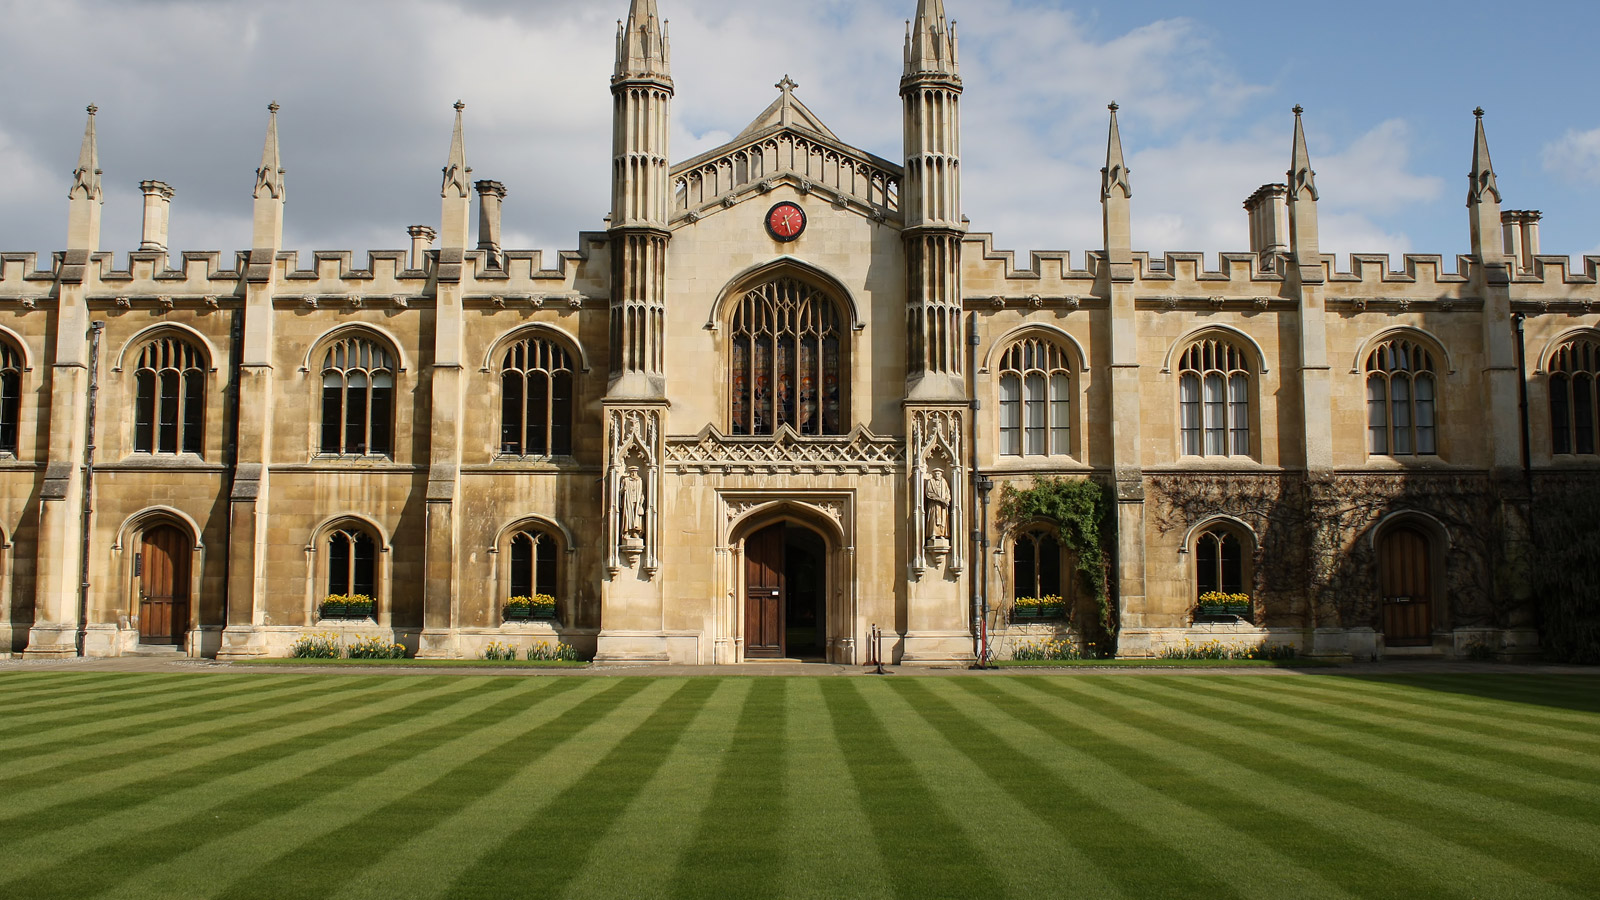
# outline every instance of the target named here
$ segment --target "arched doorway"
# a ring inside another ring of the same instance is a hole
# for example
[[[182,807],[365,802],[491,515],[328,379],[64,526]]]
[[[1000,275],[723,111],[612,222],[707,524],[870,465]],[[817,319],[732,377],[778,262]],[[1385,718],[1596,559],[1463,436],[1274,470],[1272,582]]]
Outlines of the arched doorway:
[[[1432,541],[1426,533],[1412,525],[1399,525],[1383,531],[1378,543],[1379,581],[1382,598],[1382,628],[1386,647],[1419,647],[1432,645],[1435,603]]]
[[[190,574],[192,543],[181,529],[171,525],[161,525],[144,530],[142,535],[140,554],[136,564],[139,581],[139,602],[140,644],[182,645],[190,626]]]
[[[745,541],[745,603],[744,656],[748,659],[825,659],[828,651],[827,604],[827,545],[821,536],[807,527],[782,521],[752,534]]]

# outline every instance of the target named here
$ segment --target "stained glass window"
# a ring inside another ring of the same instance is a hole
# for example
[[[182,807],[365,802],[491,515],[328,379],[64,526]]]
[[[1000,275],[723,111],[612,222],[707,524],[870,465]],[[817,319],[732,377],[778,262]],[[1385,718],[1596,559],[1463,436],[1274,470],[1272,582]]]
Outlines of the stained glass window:
[[[841,355],[843,325],[836,304],[819,290],[795,279],[778,279],[747,292],[735,309],[730,335],[732,343],[730,383],[730,432],[740,436],[771,436],[783,424],[805,436],[843,434],[843,408],[844,372]]]

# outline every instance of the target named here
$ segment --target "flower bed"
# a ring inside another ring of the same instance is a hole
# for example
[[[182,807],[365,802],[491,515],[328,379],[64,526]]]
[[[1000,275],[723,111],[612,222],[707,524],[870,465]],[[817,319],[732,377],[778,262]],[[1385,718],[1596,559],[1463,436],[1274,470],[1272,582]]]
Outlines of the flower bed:
[[[362,636],[349,643],[345,643],[344,636],[336,632],[323,632],[300,637],[290,648],[290,657],[298,659],[398,660],[408,658],[405,646],[377,636]]]

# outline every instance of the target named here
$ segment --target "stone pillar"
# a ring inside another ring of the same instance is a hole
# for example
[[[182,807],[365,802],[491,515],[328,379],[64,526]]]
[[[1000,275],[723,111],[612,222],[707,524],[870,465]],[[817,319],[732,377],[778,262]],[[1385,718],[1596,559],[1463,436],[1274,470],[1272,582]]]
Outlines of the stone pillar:
[[[505,186],[500,182],[484,180],[478,181],[475,185],[479,200],[479,236],[478,249],[486,253],[491,268],[501,268],[501,215],[502,205],[507,192]]]
[[[145,181],[140,184],[144,198],[142,237],[140,251],[166,252],[168,248],[169,219],[171,203],[175,192],[169,185],[159,181]]]

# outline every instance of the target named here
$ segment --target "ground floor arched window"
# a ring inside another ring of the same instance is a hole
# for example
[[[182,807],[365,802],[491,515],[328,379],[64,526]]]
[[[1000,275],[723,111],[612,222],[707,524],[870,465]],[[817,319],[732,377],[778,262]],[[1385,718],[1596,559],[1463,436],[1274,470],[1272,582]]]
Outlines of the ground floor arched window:
[[[334,530],[326,537],[327,560],[326,594],[334,596],[359,595],[377,599],[377,541],[363,529],[346,527]]]
[[[1195,544],[1195,576],[1198,597],[1212,593],[1240,594],[1245,592],[1246,578],[1246,557],[1244,543],[1232,529],[1214,528],[1201,533]]]
[[[1012,590],[1013,598],[1063,596],[1062,561],[1061,545],[1055,535],[1048,530],[1023,532],[1013,542],[1013,567]]]
[[[512,597],[531,597],[537,595],[556,597],[558,593],[559,543],[554,536],[539,530],[525,530],[511,537],[509,590]]]

